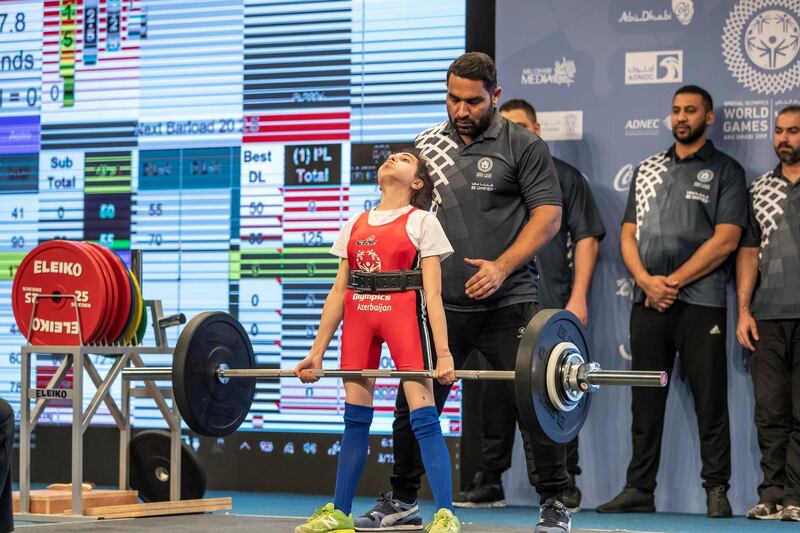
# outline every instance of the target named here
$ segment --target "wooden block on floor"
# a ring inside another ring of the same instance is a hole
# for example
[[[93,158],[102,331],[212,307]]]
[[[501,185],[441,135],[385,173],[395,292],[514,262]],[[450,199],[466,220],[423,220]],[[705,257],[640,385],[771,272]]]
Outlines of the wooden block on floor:
[[[66,511],[71,513],[72,503],[72,493],[68,490],[39,489],[30,491],[30,513],[39,514],[61,514]],[[138,492],[133,490],[83,490],[82,495],[82,505],[84,513],[90,508],[94,507],[137,504],[138,500]],[[14,491],[13,496],[13,512],[19,512],[19,491]]]
[[[89,508],[85,510],[85,516],[96,516],[102,519],[130,518],[186,514],[190,514],[232,509],[232,500],[229,496],[222,498],[213,498],[159,502],[130,505],[118,505]]]

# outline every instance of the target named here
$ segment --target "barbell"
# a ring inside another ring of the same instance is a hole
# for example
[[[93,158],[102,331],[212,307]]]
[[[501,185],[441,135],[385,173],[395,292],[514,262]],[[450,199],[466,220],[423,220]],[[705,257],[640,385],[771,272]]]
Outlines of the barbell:
[[[665,387],[668,375],[661,371],[605,371],[589,358],[584,328],[574,314],[563,310],[547,309],[536,314],[523,331],[517,353],[515,370],[457,370],[456,379],[495,380],[512,380],[519,413],[519,426],[540,443],[569,442],[578,434],[587,417],[593,393],[602,385]],[[226,436],[236,431],[248,416],[255,396],[255,380],[296,377],[292,369],[257,368],[253,348],[245,329],[235,318],[225,312],[203,312],[191,319],[181,333],[175,347],[172,367],[129,367],[122,370],[124,380],[171,380],[175,402],[182,417],[192,431],[205,436]],[[359,370],[314,369],[313,373],[319,377],[406,378],[410,379],[433,378],[433,371]]]

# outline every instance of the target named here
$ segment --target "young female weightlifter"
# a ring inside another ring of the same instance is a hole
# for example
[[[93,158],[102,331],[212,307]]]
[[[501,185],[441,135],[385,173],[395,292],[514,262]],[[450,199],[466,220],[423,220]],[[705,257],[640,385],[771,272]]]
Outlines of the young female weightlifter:
[[[323,355],[339,324],[343,320],[341,367],[348,370],[378,369],[382,343],[386,341],[397,370],[403,371],[435,369],[435,378],[445,385],[455,380],[453,359],[448,347],[445,316],[441,298],[441,272],[439,263],[453,251],[435,215],[428,212],[434,187],[424,162],[411,151],[392,154],[377,172],[381,196],[379,206],[350,218],[341,230],[330,252],[341,258],[336,279],[324,305],[318,332],[310,352],[295,368],[295,373],[306,383],[318,380],[308,369],[321,368]],[[353,532],[352,501],[367,458],[369,429],[372,421],[374,378],[345,378],[344,382],[346,397],[344,417],[345,426],[339,455],[334,500],[315,511],[306,523],[297,527],[295,533]],[[411,408],[410,418],[438,511],[428,529],[432,533],[460,533],[460,521],[452,514],[450,458],[442,433],[432,391],[432,382],[427,379],[408,379],[401,382]],[[418,275],[399,272],[421,269],[421,288]],[[436,365],[431,354],[435,345]]]

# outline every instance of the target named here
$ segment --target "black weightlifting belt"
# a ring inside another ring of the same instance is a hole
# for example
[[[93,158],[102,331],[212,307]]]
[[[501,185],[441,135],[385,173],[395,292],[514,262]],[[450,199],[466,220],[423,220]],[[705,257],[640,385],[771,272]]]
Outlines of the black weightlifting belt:
[[[368,272],[357,270],[350,272],[350,276],[348,287],[358,292],[392,292],[423,289],[421,270],[407,270],[376,272]]]

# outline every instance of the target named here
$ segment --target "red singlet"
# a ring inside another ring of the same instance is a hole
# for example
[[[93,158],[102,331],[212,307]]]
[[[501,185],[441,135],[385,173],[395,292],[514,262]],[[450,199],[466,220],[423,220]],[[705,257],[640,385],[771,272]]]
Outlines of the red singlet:
[[[422,370],[432,368],[432,346],[423,293],[419,290],[373,293],[357,292],[349,288],[345,294],[342,340],[341,368],[349,370],[378,369],[382,343],[386,342],[397,370]],[[418,269],[420,261],[417,249],[408,236],[406,225],[413,207],[409,212],[386,224],[373,226],[368,223],[368,212],[363,213],[354,223],[347,246],[347,258],[351,271],[359,270],[373,272]]]

